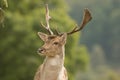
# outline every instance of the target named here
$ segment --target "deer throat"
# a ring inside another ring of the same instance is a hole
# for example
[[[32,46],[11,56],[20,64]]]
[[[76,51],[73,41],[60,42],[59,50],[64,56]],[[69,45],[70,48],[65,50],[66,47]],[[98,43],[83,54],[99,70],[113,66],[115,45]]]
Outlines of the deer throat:
[[[53,57],[46,57],[44,64],[45,69],[48,71],[56,71],[60,69],[63,65],[64,64],[64,60],[61,56],[57,55]]]
[[[44,69],[43,74],[43,76],[45,80],[57,80],[57,79],[59,76],[61,71],[64,66],[64,59],[62,58],[60,57],[62,56],[56,55],[54,58],[46,57],[45,63],[43,64],[44,68],[43,71]]]
[[[56,55],[53,57],[48,57],[48,55],[44,61],[43,65],[42,74],[41,73],[42,77],[42,80],[59,80],[58,77],[59,77],[61,73],[60,73],[62,70],[64,66],[64,47],[61,54],[63,55]]]

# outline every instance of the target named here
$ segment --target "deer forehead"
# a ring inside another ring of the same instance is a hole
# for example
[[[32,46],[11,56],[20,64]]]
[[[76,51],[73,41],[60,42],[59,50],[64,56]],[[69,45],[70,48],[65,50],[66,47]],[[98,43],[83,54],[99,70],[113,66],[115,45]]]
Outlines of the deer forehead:
[[[51,42],[49,43],[54,42],[56,42],[54,41],[59,42],[60,38],[59,36],[49,36],[47,42]]]

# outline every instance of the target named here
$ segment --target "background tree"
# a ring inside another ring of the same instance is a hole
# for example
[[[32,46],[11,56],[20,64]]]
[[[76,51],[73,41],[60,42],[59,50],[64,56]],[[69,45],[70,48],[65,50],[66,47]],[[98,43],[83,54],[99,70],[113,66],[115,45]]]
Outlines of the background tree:
[[[0,3],[0,25],[3,24],[4,18],[4,12],[6,11],[4,11],[8,6],[7,0],[1,0]]]
[[[11,0],[8,1],[9,5],[9,9],[5,12],[6,18],[4,23],[5,25],[5,27],[0,27],[0,60],[0,80],[32,80],[36,70],[43,60],[43,57],[40,57],[36,52],[37,50],[40,46],[42,44],[38,37],[36,33],[39,31],[45,32],[45,30],[41,27],[40,26],[40,21],[43,21],[44,24],[45,20],[44,18],[45,12],[45,5],[43,4],[47,3],[49,4],[50,12],[52,19],[50,22],[50,26],[53,28],[57,28],[56,27],[61,31],[68,31],[72,29],[76,23],[68,16],[67,11],[68,8],[65,3],[64,0],[20,0],[15,0],[9,1]],[[77,33],[72,36],[68,37],[68,42],[66,46],[66,57],[65,64],[67,68],[69,76],[69,80],[74,80],[74,76],[77,70],[84,69],[87,65],[89,61],[89,56],[87,53],[87,49],[83,46],[81,45],[80,47],[78,44],[79,40],[79,33],[78,35]]]

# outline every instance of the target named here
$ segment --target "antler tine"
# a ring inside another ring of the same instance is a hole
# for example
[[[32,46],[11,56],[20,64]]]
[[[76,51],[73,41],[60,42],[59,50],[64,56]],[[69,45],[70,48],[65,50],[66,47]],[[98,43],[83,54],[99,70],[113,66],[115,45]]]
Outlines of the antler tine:
[[[84,14],[82,22],[79,28],[77,24],[74,29],[66,34],[69,35],[79,31],[82,30],[85,25],[92,19],[90,11],[86,8],[84,11]]]
[[[48,31],[50,35],[53,35],[52,29],[51,31],[49,24],[49,21],[51,18],[49,14],[48,4],[46,4],[46,16],[45,14],[46,20],[46,27],[43,23],[42,25],[42,22],[40,22],[41,26],[42,26]]]

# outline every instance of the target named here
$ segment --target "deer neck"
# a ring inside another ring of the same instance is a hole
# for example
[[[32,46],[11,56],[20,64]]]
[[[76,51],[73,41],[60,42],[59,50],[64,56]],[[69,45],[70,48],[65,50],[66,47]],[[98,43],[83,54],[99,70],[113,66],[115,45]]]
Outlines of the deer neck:
[[[51,57],[47,56],[44,61],[44,64],[48,66],[49,65],[53,66],[58,65],[59,65],[63,66],[64,62],[65,50],[64,46],[63,45],[61,52],[60,53],[56,55]]]
[[[64,66],[64,54],[65,56],[64,49],[64,45],[62,49],[62,50],[60,54],[61,55],[57,55],[53,57],[46,57],[45,61],[44,59],[43,67],[43,71],[42,75],[43,73],[43,77],[44,79],[43,80],[58,80],[58,75],[59,77],[60,73],[62,70]],[[53,76],[54,74],[54,78]],[[49,76],[49,79],[48,78]]]

